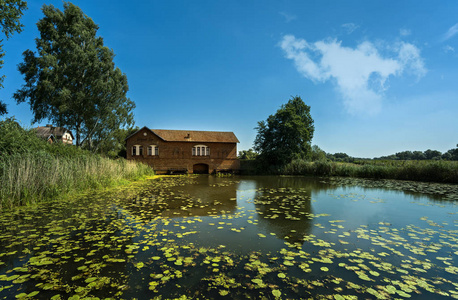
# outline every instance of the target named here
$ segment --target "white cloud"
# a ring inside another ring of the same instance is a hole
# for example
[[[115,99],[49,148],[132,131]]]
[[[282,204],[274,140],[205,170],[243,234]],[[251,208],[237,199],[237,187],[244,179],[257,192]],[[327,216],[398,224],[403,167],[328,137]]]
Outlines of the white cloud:
[[[449,39],[456,35],[458,32],[458,23],[454,25],[450,28],[448,30],[444,35],[443,39],[444,41]]]
[[[404,29],[400,29],[400,35],[403,36],[409,36],[411,34],[411,30],[403,28]]]
[[[419,78],[423,77],[427,71],[424,65],[424,63],[420,55],[419,49],[413,45],[408,43],[402,42],[399,48],[399,60],[402,65],[404,70],[408,71],[412,74],[417,76]]]
[[[298,18],[297,17],[296,15],[292,15],[285,12],[280,12],[279,14],[284,17],[286,22],[288,23]]]
[[[353,23],[344,23],[346,24],[342,24],[341,27],[342,27],[346,30],[348,34],[350,34],[356,30],[359,26]]]
[[[293,60],[296,68],[303,76],[315,82],[325,82],[332,79],[336,86],[343,98],[346,109],[352,114],[375,114],[380,110],[387,79],[391,76],[398,76],[406,71],[420,77],[425,75],[426,70],[418,48],[408,43],[401,43],[392,48],[391,57],[382,57],[377,48],[370,41],[363,42],[355,48],[343,47],[340,41],[334,40],[318,41],[312,44],[303,39],[298,39],[291,35],[285,35],[280,44],[287,58]]]
[[[446,53],[451,52],[455,52],[455,49],[449,45],[447,45],[443,47],[444,52]]]

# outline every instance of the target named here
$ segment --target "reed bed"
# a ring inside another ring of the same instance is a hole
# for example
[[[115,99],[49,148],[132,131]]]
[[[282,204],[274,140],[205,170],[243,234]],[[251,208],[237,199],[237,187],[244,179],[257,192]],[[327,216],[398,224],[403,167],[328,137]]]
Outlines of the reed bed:
[[[433,182],[454,183],[458,183],[458,161],[388,161],[384,162],[376,161],[373,163],[369,161],[359,164],[335,162],[326,161],[326,160],[312,162],[304,160],[295,160],[278,170],[278,174],[291,175],[304,175],[327,176],[343,176],[364,178],[408,180]]]
[[[135,180],[153,173],[152,169],[146,165],[128,161],[124,159],[113,160],[99,156],[93,155],[65,156],[53,155],[44,151],[39,151],[32,153],[22,153],[0,156],[0,209],[8,208],[42,201],[94,188],[106,187],[127,180]]]

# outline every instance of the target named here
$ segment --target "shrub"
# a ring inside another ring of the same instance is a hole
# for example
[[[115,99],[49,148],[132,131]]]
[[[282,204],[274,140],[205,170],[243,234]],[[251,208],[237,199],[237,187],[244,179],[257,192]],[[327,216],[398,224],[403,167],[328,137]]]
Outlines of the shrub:
[[[333,169],[334,171],[333,163],[329,162],[325,160],[320,160],[315,162],[314,163],[314,168],[315,166],[314,174],[318,176],[329,176],[333,175]]]
[[[379,179],[391,179],[453,183],[458,183],[458,162],[450,161],[425,160],[421,161],[381,161],[377,160],[371,161],[357,162],[359,164],[339,162],[332,162],[325,160],[311,162],[301,159],[294,160],[280,169],[279,173],[286,175],[305,175],[328,176],[344,176]]]
[[[153,171],[148,165],[126,161],[125,159],[111,160],[73,146],[60,143],[49,144],[45,141],[37,137],[33,129],[29,130],[24,129],[11,117],[0,122],[0,210],[5,207],[9,208],[29,203],[33,203],[86,189],[108,186],[123,180],[134,180],[146,175],[152,175]]]

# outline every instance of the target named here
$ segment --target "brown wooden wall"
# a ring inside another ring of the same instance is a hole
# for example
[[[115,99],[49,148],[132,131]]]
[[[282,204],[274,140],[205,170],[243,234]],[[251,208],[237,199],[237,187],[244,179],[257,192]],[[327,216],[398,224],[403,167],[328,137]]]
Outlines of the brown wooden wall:
[[[193,166],[196,164],[207,164],[209,167],[209,172],[212,173],[219,171],[226,170],[238,171],[240,168],[240,164],[237,158],[237,143],[215,143],[193,142],[170,142],[164,141],[158,137],[148,129],[144,128],[126,140],[127,159],[140,161],[149,165],[158,173],[164,173],[173,170],[182,170],[186,169],[188,173],[193,173]],[[204,145],[210,148],[210,156],[192,156],[192,148],[198,145]],[[132,156],[132,148],[135,144],[143,146],[143,155]],[[156,145],[158,148],[158,155],[148,156],[148,145]]]

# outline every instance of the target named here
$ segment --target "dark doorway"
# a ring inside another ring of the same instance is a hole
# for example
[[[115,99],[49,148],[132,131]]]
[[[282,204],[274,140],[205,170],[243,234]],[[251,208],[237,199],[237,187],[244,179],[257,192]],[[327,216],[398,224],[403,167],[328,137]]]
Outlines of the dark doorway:
[[[193,174],[209,174],[209,168],[208,164],[195,164],[193,167]]]

